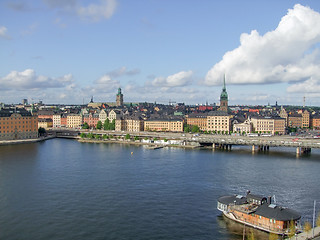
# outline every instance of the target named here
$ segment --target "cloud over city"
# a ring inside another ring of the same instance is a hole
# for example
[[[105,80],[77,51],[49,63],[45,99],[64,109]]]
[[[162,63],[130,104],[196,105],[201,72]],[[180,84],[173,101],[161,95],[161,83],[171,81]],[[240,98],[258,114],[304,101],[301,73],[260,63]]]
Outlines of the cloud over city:
[[[191,83],[193,72],[191,71],[181,71],[177,73],[169,76],[167,77],[158,77],[154,79],[151,83],[153,86],[160,87],[180,87],[185,86]]]
[[[0,38],[6,39],[10,39],[12,38],[8,35],[7,31],[7,28],[4,26],[0,26]]]
[[[35,70],[31,69],[27,69],[21,72],[17,71],[12,71],[6,76],[0,78],[0,91],[7,90],[22,90],[39,89],[44,90],[52,88],[65,88],[69,89],[74,87],[74,80],[72,74],[67,74],[61,77],[53,78],[41,75],[36,74]]]
[[[318,86],[319,82],[315,79],[320,79],[320,53],[319,49],[320,37],[320,28],[316,27],[320,25],[320,14],[308,7],[297,4],[291,9],[289,9],[287,14],[281,20],[276,29],[261,36],[255,29],[250,34],[244,33],[240,35],[240,46],[232,51],[226,52],[221,61],[215,64],[208,72],[205,78],[205,84],[211,86],[221,84],[224,74],[226,74],[227,84],[272,84],[282,82],[293,84],[287,90],[293,92],[295,87],[304,85],[309,81]]]

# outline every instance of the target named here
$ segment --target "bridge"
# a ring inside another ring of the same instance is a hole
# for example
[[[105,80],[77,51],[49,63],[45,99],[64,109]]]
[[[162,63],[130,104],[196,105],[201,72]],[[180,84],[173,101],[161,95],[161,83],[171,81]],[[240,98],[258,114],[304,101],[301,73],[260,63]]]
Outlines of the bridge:
[[[145,138],[154,138],[172,140],[179,140],[185,145],[207,146],[208,147],[231,150],[233,145],[244,145],[251,146],[252,151],[268,151],[272,147],[286,147],[295,148],[297,154],[306,153],[310,153],[312,148],[320,148],[320,138],[300,137],[284,135],[280,136],[245,136],[223,135],[201,134],[180,133],[164,132],[135,132],[94,130],[65,129],[55,129],[47,131],[57,137],[68,138],[78,138],[81,132],[86,134],[91,133],[95,135],[110,135],[118,137],[125,137],[128,133],[132,138],[137,137],[141,140]]]

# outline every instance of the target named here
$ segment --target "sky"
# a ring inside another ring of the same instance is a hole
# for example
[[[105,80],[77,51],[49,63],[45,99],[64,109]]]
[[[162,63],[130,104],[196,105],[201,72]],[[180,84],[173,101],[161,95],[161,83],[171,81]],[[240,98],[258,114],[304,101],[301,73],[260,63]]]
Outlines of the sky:
[[[93,95],[94,102],[115,102],[117,89],[121,87],[125,102],[154,102],[167,104],[171,102],[190,104],[218,104],[224,77],[229,98],[229,105],[277,105],[320,106],[320,0],[267,0],[263,1],[249,0],[134,0],[0,0],[0,103],[21,103],[23,99],[28,99],[29,103],[41,101],[46,104],[87,104]]]

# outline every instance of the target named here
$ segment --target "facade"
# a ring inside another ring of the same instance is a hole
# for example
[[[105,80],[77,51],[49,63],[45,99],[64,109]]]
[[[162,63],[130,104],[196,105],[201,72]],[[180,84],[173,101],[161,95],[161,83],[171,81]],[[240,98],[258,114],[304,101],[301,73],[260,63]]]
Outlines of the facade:
[[[116,96],[116,106],[121,107],[123,106],[123,94],[121,92],[121,88],[118,88],[118,92]]]
[[[209,112],[207,118],[207,131],[215,132],[220,133],[229,133],[231,129],[231,122],[230,117],[226,112],[222,111],[211,111],[213,112]]]
[[[306,109],[304,112],[303,110],[302,117],[302,127],[305,128],[309,128],[310,126],[310,114]]]
[[[320,129],[320,115],[314,115],[316,116],[312,116],[310,123],[311,121],[311,127],[314,129]]]
[[[67,117],[67,127],[70,128],[80,128],[82,124],[82,116],[79,114],[68,114]]]
[[[224,75],[224,80],[223,87],[220,97],[220,108],[219,110],[224,112],[228,112],[228,95],[226,90],[225,77]]]
[[[233,132],[238,133],[245,133],[247,134],[252,132],[252,125],[250,121],[250,120],[246,119],[248,120],[246,120],[242,123],[234,123],[233,126]]]
[[[108,115],[105,109],[102,109],[99,113],[99,121],[103,122],[102,123],[103,125],[105,121],[108,117]]]
[[[111,110],[108,115],[108,118],[111,123],[112,121],[117,119],[117,118],[121,117],[121,112],[117,110]]]
[[[254,117],[251,119],[253,126],[253,130],[254,132],[272,134],[272,135],[277,134],[285,134],[285,120],[284,118],[276,117]]]
[[[49,118],[47,119],[45,119],[41,118],[43,119],[38,119],[38,128],[40,128],[40,127],[45,129],[47,130],[52,128],[53,126],[53,120]]]
[[[37,116],[32,115],[32,114],[24,109],[0,109],[0,140],[8,140],[29,139],[33,139],[38,138],[38,120]]]
[[[61,114],[54,114],[53,117],[53,128],[60,128],[61,126]]]
[[[116,131],[120,131],[137,132],[144,131],[144,123],[143,119],[137,116],[129,116],[127,117],[115,119],[115,129]]]
[[[288,114],[284,108],[282,106],[279,114],[280,117],[285,119],[285,124],[287,128],[288,125]]]
[[[168,120],[164,119],[158,119],[154,120],[148,120],[144,121],[144,130],[147,131],[155,131],[174,132],[183,132],[183,121],[179,119],[174,120],[172,119]]]
[[[187,125],[191,125],[194,126],[194,125],[198,126],[201,131],[206,131],[207,129],[207,114],[203,113],[192,113],[186,118],[187,124]]]
[[[88,114],[83,114],[83,123],[85,123],[86,122],[89,126],[91,128],[96,128],[96,126],[99,120],[99,114],[95,113],[86,113]]]
[[[302,115],[297,113],[291,113],[289,114],[288,115],[288,126],[291,127],[302,127]]]

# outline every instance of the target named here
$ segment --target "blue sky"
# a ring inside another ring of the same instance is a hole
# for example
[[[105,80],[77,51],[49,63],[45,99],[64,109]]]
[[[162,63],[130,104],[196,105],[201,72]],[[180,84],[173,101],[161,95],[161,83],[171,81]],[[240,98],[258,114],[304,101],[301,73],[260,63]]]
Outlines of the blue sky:
[[[89,102],[92,95],[96,102],[114,102],[118,87],[122,88],[125,102],[154,102],[167,103],[171,100],[188,104],[218,103],[225,73],[230,105],[255,104],[283,104],[302,105],[304,96],[306,105],[320,105],[320,1],[314,0],[296,2],[291,0],[248,1],[232,0],[221,1],[207,0],[200,1],[190,0],[61,0],[2,0],[0,4],[0,102],[9,103],[19,103],[24,97],[33,102],[76,104]]]

